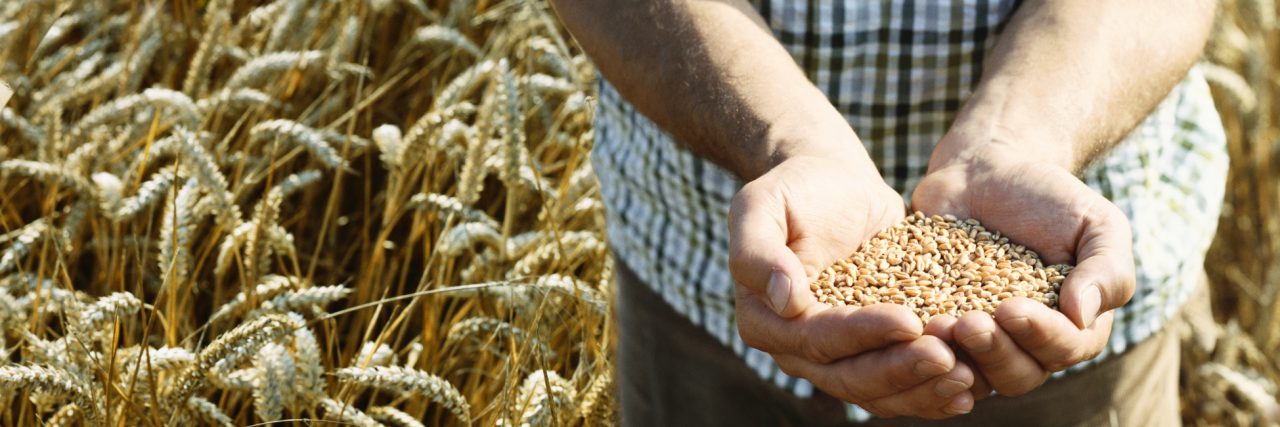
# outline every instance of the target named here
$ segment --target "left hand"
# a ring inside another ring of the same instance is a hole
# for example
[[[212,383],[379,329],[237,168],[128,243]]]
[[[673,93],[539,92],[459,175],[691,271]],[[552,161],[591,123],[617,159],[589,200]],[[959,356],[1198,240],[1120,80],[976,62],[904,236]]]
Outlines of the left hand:
[[[980,311],[969,312],[958,319],[941,319],[947,325],[931,327],[933,334],[958,344],[972,360],[987,383],[1002,395],[1017,396],[1038,388],[1052,373],[1093,358],[1103,350],[1111,330],[1114,310],[1130,300],[1134,290],[1135,274],[1129,222],[1119,208],[1084,184],[1062,163],[1053,163],[1046,154],[1054,151],[1002,141],[985,141],[977,145],[945,138],[934,151],[928,173],[913,193],[912,207],[927,214],[951,214],[961,218],[972,218],[1039,253],[1044,264],[1075,263],[1060,290],[1059,311],[1023,297],[1002,301],[994,317]]]

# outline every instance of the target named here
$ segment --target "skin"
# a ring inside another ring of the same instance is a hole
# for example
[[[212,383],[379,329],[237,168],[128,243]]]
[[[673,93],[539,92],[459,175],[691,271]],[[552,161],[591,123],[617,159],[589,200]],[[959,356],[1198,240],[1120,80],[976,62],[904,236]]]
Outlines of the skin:
[[[1038,251],[1050,262],[1079,262],[1062,290],[1062,314],[1023,299],[1005,302],[995,317],[973,312],[958,319],[936,318],[925,327],[907,308],[882,304],[858,309],[820,305],[807,287],[819,271],[856,250],[863,241],[904,218],[903,200],[885,184],[854,131],[767,30],[761,17],[744,1],[551,0],[563,23],[620,93],[692,151],[729,170],[747,183],[733,199],[730,215],[730,269],[736,282],[736,317],[744,343],[771,354],[785,373],[808,379],[825,392],[884,416],[911,416],[938,419],[965,413],[993,388],[1005,394],[1022,394],[1039,386],[1051,371],[1097,356],[1110,331],[1112,310],[1131,298],[1134,278],[1128,223],[1121,211],[1082,184],[1073,173],[1132,129],[1181,78],[1203,46],[1212,14],[1212,2],[1190,2],[1174,7],[1147,1],[1026,1],[1012,17],[986,68],[982,81],[932,155],[928,174],[914,194],[913,206],[928,213],[949,213],[975,218]]]
[[[962,347],[986,381],[1003,395],[1017,396],[1038,388],[1050,374],[1097,356],[1108,341],[1115,309],[1127,302],[1134,292],[1134,270],[1129,222],[1117,207],[1083,184],[1076,175],[1095,157],[1118,142],[1161,101],[1200,55],[1211,27],[1215,4],[1211,1],[1182,1],[1175,7],[1156,1],[1066,1],[1025,2],[1012,18],[984,69],[984,77],[932,154],[927,175],[914,192],[911,206],[928,214],[945,213],[974,218],[1037,251],[1047,262],[1076,264],[1061,290],[1060,312],[1023,298],[1003,302],[993,318],[979,311],[961,316],[950,331],[939,332]]]

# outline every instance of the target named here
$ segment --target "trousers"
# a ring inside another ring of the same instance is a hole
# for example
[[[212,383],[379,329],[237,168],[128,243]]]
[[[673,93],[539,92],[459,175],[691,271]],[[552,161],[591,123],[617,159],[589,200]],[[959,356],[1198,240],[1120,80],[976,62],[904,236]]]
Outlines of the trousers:
[[[972,413],[938,421],[910,418],[874,419],[865,423],[852,423],[846,418],[844,404],[818,390],[810,398],[801,398],[759,378],[735,353],[672,309],[619,259],[617,260],[618,386],[621,419],[623,426],[1085,426],[1175,426],[1180,424],[1178,393],[1179,341],[1171,320],[1160,332],[1132,348],[1084,370],[1049,381],[1031,393],[1014,398],[996,395],[976,403]]]

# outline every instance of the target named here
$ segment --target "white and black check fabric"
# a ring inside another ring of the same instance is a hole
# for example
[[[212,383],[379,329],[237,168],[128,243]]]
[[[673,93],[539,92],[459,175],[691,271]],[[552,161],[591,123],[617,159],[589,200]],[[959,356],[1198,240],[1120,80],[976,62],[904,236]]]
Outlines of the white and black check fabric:
[[[932,149],[980,78],[984,61],[1017,1],[964,1],[756,0],[754,4],[776,37],[857,132],[888,183],[908,198],[924,172]],[[813,391],[810,383],[783,375],[767,354],[745,346],[735,330],[732,280],[728,271],[727,219],[730,200],[741,185],[730,173],[684,149],[602,80],[596,118],[596,144],[591,155],[607,208],[609,238],[616,255],[670,304],[738,354],[764,378],[805,397]],[[1150,116],[1119,144],[1083,172],[1082,180],[1121,207],[1132,223],[1138,286],[1132,301],[1118,311],[1110,344],[1097,361],[1121,352],[1154,334],[1181,306],[1201,275],[1204,256],[1215,230],[1225,184],[1227,164],[1225,137],[1204,80],[1194,68]],[[851,406],[850,416],[858,420],[867,414]]]

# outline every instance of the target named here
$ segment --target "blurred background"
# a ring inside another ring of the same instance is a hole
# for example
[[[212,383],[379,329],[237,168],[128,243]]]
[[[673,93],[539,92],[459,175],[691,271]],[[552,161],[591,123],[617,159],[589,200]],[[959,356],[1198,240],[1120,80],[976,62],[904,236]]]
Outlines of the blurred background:
[[[376,0],[356,2],[213,0],[9,0],[0,5],[0,79],[13,86],[14,96],[0,112],[0,361],[0,422],[7,425],[146,424],[196,423],[231,425],[325,419],[363,425],[609,425],[614,423],[611,320],[612,268],[603,233],[602,207],[589,161],[595,72],[542,0]],[[1214,315],[1182,324],[1182,420],[1189,425],[1259,426],[1280,424],[1280,117],[1280,44],[1273,1],[1224,0],[1203,63],[1230,140],[1231,170],[1218,233],[1205,265]],[[281,336],[263,324],[301,328]]]
[[[1182,382],[1184,422],[1197,425],[1267,425],[1280,423],[1280,410],[1275,402],[1280,379],[1280,285],[1280,159],[1280,131],[1277,127],[1277,90],[1280,86],[1280,46],[1277,42],[1276,9],[1273,1],[1223,0],[1211,40],[1205,52],[1205,70],[1228,135],[1231,160],[1228,185],[1217,236],[1206,260],[1215,320],[1191,319],[1184,333]]]

